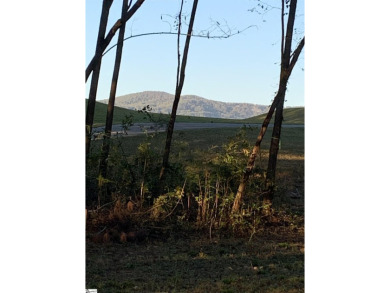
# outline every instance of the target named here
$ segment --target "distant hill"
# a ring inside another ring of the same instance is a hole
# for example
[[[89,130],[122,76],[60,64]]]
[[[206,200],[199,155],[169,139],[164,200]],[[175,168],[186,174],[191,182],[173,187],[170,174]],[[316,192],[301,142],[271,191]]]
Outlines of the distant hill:
[[[201,122],[226,123],[262,123],[266,115],[266,114],[260,115],[245,119],[226,119],[220,118],[198,117],[178,115],[175,122],[196,122],[203,123]],[[124,119],[126,115],[131,115],[133,118],[133,122],[150,122],[149,118],[144,113],[140,113],[136,111],[122,108],[115,106],[114,113],[114,124],[121,124],[122,119]],[[286,108],[284,111],[284,124],[304,124],[304,108],[303,107],[299,108]],[[105,124],[106,115],[107,109],[107,105],[97,101],[95,106],[94,119],[94,126],[100,126]],[[169,117],[167,114],[151,114],[154,120],[163,120],[168,121]],[[86,101],[86,108],[87,106],[87,100]]]
[[[113,124],[121,124],[123,119],[127,116],[132,116],[134,122],[151,122],[149,118],[146,114],[133,110],[131,110],[115,106],[114,111]],[[241,120],[239,120],[220,118],[198,117],[179,115],[176,118],[176,122],[194,122],[201,123],[205,122],[226,123],[241,123]],[[100,102],[96,100],[94,115],[94,126],[101,126],[105,124],[106,118],[107,109],[107,105]],[[169,120],[169,115],[165,114],[151,113],[151,117],[156,121],[162,120],[168,122]],[[88,101],[86,98],[86,109]]]
[[[194,95],[183,95],[181,97],[178,109],[178,115],[201,117],[237,119],[243,119],[266,113],[269,107],[265,105],[261,105],[245,103],[229,103],[210,100]],[[144,91],[146,92],[135,93],[116,97],[115,105],[122,108],[135,110],[139,110],[148,105],[152,108],[152,112],[167,114],[171,112],[174,96],[174,95],[165,92],[151,91]],[[99,102],[107,104],[109,100],[103,100]]]

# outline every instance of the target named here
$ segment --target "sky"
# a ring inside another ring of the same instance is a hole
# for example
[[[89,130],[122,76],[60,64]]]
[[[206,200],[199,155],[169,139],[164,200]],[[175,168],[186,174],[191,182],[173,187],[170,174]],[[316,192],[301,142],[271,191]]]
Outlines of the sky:
[[[279,78],[281,22],[279,8],[270,9],[265,15],[249,11],[260,2],[256,0],[215,0],[211,1],[199,1],[194,26],[194,34],[210,31],[210,35],[224,35],[217,27],[216,22],[220,24],[223,31],[242,32],[227,39],[211,39],[192,37],[190,45],[184,85],[182,94],[197,95],[208,99],[226,102],[242,102],[269,105],[277,91]],[[174,94],[176,81],[177,59],[177,35],[153,35],[134,38],[125,41],[117,90],[117,96],[144,91],[163,91]],[[127,23],[125,37],[151,32],[175,31],[173,21],[180,8],[180,0],[147,0]],[[85,34],[86,38],[85,51],[85,67],[94,55],[101,10],[101,1],[86,0]],[[289,80],[285,106],[304,106],[304,49]],[[104,56],[101,71],[97,96],[97,100],[108,99],[115,56],[115,48]],[[304,36],[304,1],[298,1],[297,14],[295,25],[297,32],[292,49],[296,47],[298,41]],[[114,1],[110,11],[108,30],[120,16],[122,1]],[[193,1],[185,1],[183,11],[189,21]],[[88,97],[91,77],[85,86],[85,97]],[[117,33],[109,47],[117,42]],[[184,47],[185,38],[181,39],[181,51]],[[187,32],[187,25],[181,30]],[[276,2],[275,6],[280,7],[280,2]]]

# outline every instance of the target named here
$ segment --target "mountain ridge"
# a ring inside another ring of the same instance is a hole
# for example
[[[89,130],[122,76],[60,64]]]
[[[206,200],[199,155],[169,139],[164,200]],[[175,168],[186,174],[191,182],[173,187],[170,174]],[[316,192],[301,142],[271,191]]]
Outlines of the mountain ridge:
[[[244,119],[263,114],[267,112],[270,106],[248,103],[222,102],[204,98],[196,95],[182,95],[180,101],[178,108],[177,115],[188,115],[198,117],[223,118],[232,119]],[[174,95],[160,91],[145,91],[143,92],[134,93],[116,97],[115,101],[115,105],[122,108],[134,110],[139,110],[148,105],[152,108],[151,112],[158,113],[169,114],[171,111],[174,98]],[[106,104],[108,103],[108,99],[99,101]]]

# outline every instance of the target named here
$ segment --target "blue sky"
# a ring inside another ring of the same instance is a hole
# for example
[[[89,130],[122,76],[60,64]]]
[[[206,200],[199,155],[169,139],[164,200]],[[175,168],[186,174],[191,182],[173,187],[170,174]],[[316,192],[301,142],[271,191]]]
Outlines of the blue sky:
[[[224,30],[240,31],[250,26],[254,26],[239,34],[227,39],[208,39],[192,37],[186,70],[186,76],[182,94],[192,94],[215,100],[229,102],[244,102],[269,105],[278,87],[281,25],[280,20],[280,10],[274,8],[264,15],[247,11],[260,3],[255,0],[223,0],[199,1],[194,27],[194,33],[216,29],[215,22],[219,22]],[[177,40],[175,35],[155,35],[130,39],[125,42],[117,91],[117,96],[148,90],[163,91],[173,94],[175,89],[175,82],[177,64],[176,45]],[[150,32],[173,31],[173,16],[179,12],[180,0],[147,0],[127,24],[125,37]],[[87,65],[94,53],[101,10],[101,1],[86,0],[86,47],[85,60]],[[286,106],[304,106],[304,50],[291,76],[286,97]],[[97,97],[99,100],[108,98],[115,54],[115,49],[104,55]],[[304,35],[304,1],[298,1],[297,17],[295,26],[300,33],[297,37],[297,42]],[[120,17],[121,1],[116,0],[111,7],[108,28]],[[189,17],[193,1],[186,0],[183,10]],[[89,91],[89,81],[85,89],[86,98]],[[222,31],[214,30],[213,35],[221,35]],[[183,50],[185,39],[181,39],[181,48]],[[280,6],[279,1],[274,1],[276,6]],[[116,43],[117,35],[111,42]],[[298,44],[294,42],[293,49]]]

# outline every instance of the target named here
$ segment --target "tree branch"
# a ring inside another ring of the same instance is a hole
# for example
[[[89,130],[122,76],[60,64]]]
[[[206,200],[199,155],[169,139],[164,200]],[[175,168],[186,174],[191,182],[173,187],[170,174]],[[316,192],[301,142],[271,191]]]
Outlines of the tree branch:
[[[117,30],[121,27],[122,23],[122,19],[118,19],[111,29],[109,31],[103,42],[102,47],[102,53],[106,49],[114,36]],[[130,19],[143,3],[146,0],[137,0],[137,2],[127,11],[125,19],[125,23]],[[86,69],[86,77],[85,81],[87,81],[89,76],[91,73],[97,61],[102,58],[103,55],[97,54],[95,54],[95,55],[90,62]]]
[[[291,1],[290,4],[289,17],[288,17],[286,34],[285,39],[285,46],[283,55],[282,60],[282,66],[288,66],[284,68],[287,69],[289,64],[291,51],[293,32],[295,17],[297,1]]]
[[[180,39],[182,22],[181,21],[182,12],[184,1],[185,0],[182,0],[178,17],[178,25],[177,42],[177,53],[178,63],[177,67],[176,84],[176,88],[177,88],[179,84],[179,80],[180,66],[181,65],[180,60]]]
[[[303,37],[303,38],[300,42],[298,46],[294,51],[292,55],[292,60],[291,58],[290,64],[287,70],[289,75],[290,75],[297,61],[302,50],[304,46],[305,41],[305,37]]]
[[[132,4],[132,1],[134,0],[130,0],[130,1],[127,6],[126,10],[128,11],[130,8]]]
[[[281,0],[282,4],[281,21],[281,30],[282,34],[281,41],[281,64],[283,61],[284,44],[284,36],[285,38],[284,33],[284,0]]]
[[[191,40],[193,26],[196,12],[198,1],[199,0],[194,0],[190,21],[189,25],[185,44],[183,54],[182,63],[180,73],[180,80],[178,84],[180,88],[180,93],[184,83],[185,70],[187,61],[188,52],[189,50],[190,38]]]
[[[192,34],[192,37],[206,38],[211,39],[226,39],[239,34],[245,31],[250,28],[254,27],[258,27],[255,25],[251,25],[242,30],[238,30],[238,31],[229,35],[222,35],[214,36],[199,34]],[[139,37],[153,35],[173,35],[177,36],[177,33],[173,32],[152,32],[150,33],[144,33],[130,36],[125,38],[124,41],[128,40],[129,39]],[[102,55],[103,56],[109,52],[109,51],[117,46],[117,44],[115,44],[105,51]],[[182,36],[186,36],[188,34],[183,33],[179,34]]]

